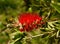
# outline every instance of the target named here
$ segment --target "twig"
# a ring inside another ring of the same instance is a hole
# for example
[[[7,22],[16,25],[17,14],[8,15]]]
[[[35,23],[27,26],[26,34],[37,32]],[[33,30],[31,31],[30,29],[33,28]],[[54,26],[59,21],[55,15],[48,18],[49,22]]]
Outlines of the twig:
[[[27,37],[24,39],[30,39],[34,38],[45,35],[45,34],[49,34],[53,32],[54,31],[50,32],[47,32],[43,34],[36,35],[34,36]]]

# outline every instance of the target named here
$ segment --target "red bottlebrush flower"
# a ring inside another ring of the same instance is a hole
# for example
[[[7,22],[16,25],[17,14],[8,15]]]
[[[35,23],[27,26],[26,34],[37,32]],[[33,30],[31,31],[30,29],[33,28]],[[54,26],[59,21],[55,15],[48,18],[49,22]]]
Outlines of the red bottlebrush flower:
[[[22,30],[20,29],[22,31],[29,31],[36,28],[38,24],[42,24],[40,23],[42,19],[39,15],[40,14],[34,13],[24,13],[20,14],[20,15],[18,19],[20,24],[21,22],[23,29]]]

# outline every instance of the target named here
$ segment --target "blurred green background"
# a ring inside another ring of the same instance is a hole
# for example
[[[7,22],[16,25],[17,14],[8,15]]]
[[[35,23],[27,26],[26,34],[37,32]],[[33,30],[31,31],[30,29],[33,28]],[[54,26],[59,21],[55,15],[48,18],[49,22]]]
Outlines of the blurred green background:
[[[60,0],[0,0],[0,44],[60,44]],[[38,28],[38,30],[30,32],[26,32],[25,34],[25,32],[23,33],[18,30],[18,27],[12,26],[14,25],[11,25],[15,23],[19,20],[17,19],[20,13],[24,13],[25,12],[36,12],[40,14],[40,16],[44,19],[42,20],[46,23],[43,25],[42,24],[42,28]],[[32,36],[33,37],[28,36],[28,38],[27,35],[28,35],[31,34]]]

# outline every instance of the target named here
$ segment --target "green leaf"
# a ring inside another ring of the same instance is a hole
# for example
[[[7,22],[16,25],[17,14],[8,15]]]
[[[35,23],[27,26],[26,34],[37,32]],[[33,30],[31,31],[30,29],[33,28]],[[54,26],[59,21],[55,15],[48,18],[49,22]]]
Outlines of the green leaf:
[[[60,12],[60,5],[54,4],[52,3],[51,5],[54,9],[55,7],[55,9],[59,14]]]
[[[14,41],[9,44],[13,44],[19,40],[21,38],[19,38]]]

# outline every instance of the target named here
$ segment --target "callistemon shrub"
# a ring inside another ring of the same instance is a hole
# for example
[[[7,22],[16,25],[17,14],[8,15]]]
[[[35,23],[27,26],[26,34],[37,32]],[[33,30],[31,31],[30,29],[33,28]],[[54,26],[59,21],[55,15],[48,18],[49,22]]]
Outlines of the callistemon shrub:
[[[20,31],[28,31],[26,32],[31,31],[34,29],[38,29],[36,28],[40,27],[42,22],[40,21],[42,21],[42,17],[38,15],[40,14],[37,13],[23,13],[19,15],[18,19],[20,26]]]

